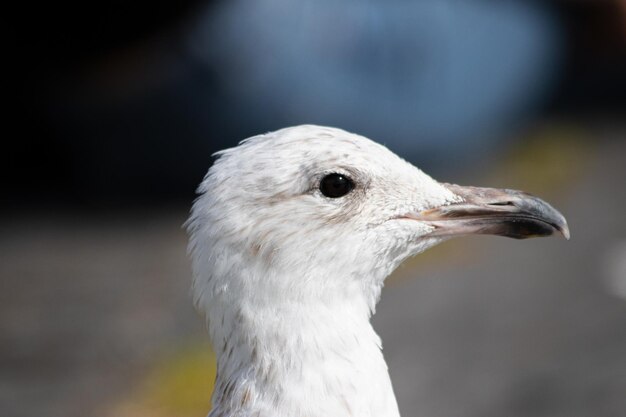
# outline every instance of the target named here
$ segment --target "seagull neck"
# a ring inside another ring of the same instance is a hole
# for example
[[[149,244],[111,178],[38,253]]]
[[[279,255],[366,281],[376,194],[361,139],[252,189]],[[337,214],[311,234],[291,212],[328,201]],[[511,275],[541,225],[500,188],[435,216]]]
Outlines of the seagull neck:
[[[278,299],[274,296],[269,301],[257,293],[253,298],[233,303],[226,300],[217,310],[225,313],[222,317],[212,317],[210,330],[218,361],[218,375],[213,396],[214,409],[209,417],[234,416],[284,417],[298,415],[310,417],[375,417],[398,417],[398,411],[381,348],[380,340],[369,322],[370,310],[365,297],[324,296],[318,299],[313,296],[300,300]]]

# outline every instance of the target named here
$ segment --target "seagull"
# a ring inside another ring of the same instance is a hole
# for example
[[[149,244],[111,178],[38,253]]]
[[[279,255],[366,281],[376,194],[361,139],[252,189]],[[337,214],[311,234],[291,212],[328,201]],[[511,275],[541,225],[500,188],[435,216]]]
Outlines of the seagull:
[[[399,413],[379,338],[370,323],[386,277],[406,259],[452,237],[473,234],[490,234],[520,239],[559,233],[569,239],[569,230],[565,218],[545,201],[520,191],[462,186],[438,182],[378,143],[364,137],[335,128],[303,124],[248,138],[235,147],[218,152],[217,158],[200,185],[187,225],[190,237],[189,250],[192,259],[194,304],[206,317],[209,335],[217,358],[217,374],[209,417],[399,417]]]

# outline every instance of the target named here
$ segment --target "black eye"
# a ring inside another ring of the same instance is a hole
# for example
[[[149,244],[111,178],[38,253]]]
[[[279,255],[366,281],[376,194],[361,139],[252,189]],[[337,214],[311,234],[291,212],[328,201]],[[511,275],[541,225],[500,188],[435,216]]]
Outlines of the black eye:
[[[354,184],[350,178],[341,174],[333,173],[326,176],[321,180],[320,185],[320,190],[324,196],[331,198],[338,198],[343,196],[349,193],[354,188]]]

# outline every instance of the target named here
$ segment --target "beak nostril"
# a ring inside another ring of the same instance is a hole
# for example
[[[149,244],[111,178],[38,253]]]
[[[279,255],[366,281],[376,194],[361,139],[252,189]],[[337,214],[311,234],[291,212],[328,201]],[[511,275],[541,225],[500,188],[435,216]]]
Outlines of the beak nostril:
[[[511,201],[505,201],[501,202],[497,202],[489,203],[489,205],[494,206],[514,206],[515,204]]]

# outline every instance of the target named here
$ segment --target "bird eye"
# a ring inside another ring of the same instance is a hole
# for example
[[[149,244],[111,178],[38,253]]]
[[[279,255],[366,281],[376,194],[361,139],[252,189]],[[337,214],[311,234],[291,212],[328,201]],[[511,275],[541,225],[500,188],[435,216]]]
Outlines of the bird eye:
[[[344,196],[350,192],[354,188],[354,184],[352,180],[346,176],[337,173],[334,173],[327,175],[321,180],[320,185],[320,190],[323,195],[330,198],[338,198]]]

